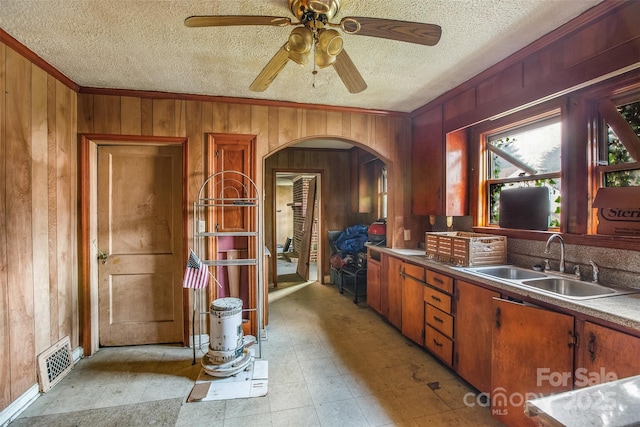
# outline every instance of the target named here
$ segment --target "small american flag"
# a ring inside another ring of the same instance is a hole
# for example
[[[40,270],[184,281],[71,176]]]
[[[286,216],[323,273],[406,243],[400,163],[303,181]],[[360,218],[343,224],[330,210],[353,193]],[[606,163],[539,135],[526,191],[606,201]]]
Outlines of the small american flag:
[[[191,249],[187,264],[183,282],[183,287],[188,288],[201,289],[206,287],[208,283],[209,274],[207,265],[203,264]]]

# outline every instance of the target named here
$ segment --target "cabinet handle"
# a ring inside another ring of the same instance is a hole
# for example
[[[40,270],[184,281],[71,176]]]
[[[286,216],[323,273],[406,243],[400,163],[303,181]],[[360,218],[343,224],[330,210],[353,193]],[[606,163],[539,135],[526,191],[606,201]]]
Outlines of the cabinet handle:
[[[433,316],[433,319],[438,322],[440,323],[444,323],[442,319],[436,316]]]
[[[438,283],[443,284],[444,284],[444,281],[438,277],[434,277],[433,280]]]
[[[498,308],[496,308],[496,327],[498,330],[501,326],[501,310],[498,306]]]
[[[439,297],[432,295],[431,294],[431,298],[435,301],[440,302],[442,301]]]
[[[588,350],[591,361],[595,361],[596,356],[595,351],[596,338],[595,333],[591,332],[589,333]]]
[[[440,343],[434,338],[433,340],[434,344],[438,347],[442,347],[443,345],[444,344]]]

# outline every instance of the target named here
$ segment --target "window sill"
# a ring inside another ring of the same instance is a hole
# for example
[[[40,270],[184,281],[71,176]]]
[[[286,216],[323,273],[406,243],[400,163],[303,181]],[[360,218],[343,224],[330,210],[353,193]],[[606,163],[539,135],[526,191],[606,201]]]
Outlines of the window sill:
[[[600,235],[590,235],[561,233],[565,243],[570,244],[598,247],[640,251],[640,237]],[[497,227],[479,227],[473,227],[473,230],[480,233],[500,235],[515,238],[533,240],[546,241],[550,235],[556,232],[552,230],[546,231],[525,230],[501,228]]]

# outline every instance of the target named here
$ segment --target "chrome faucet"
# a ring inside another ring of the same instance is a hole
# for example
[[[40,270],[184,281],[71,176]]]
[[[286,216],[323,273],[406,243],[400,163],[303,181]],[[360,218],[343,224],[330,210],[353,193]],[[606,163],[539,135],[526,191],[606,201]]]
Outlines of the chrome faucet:
[[[599,281],[599,268],[595,262],[593,261],[589,261],[589,263],[592,267],[592,282],[594,283],[598,283]]]
[[[561,235],[557,233],[553,233],[547,240],[545,250],[545,254],[550,254],[550,244],[554,238],[558,238],[560,245],[560,257],[559,272],[564,274],[565,268],[565,264],[564,260],[565,254],[564,241]]]

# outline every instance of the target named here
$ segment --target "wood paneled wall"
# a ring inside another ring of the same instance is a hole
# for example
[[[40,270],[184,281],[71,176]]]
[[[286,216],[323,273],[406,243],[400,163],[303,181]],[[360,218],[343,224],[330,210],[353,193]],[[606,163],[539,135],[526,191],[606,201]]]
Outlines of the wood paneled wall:
[[[274,231],[272,225],[273,200],[271,171],[264,171],[264,162],[270,155],[295,142],[317,138],[334,138],[350,142],[374,152],[390,165],[390,189],[392,180],[397,181],[399,191],[390,191],[389,212],[391,228],[396,217],[397,236],[403,234],[403,227],[410,223],[410,204],[409,175],[402,172],[404,166],[394,175],[394,165],[406,165],[410,143],[410,119],[401,115],[383,115],[305,108],[296,108],[176,99],[154,99],[125,96],[81,93],[78,97],[78,133],[168,136],[187,137],[189,154],[189,202],[192,203],[204,178],[204,150],[206,133],[232,133],[257,135],[256,157],[257,185],[266,195],[265,211],[265,243],[275,253]],[[328,183],[323,227],[340,226],[343,220],[337,217],[344,214],[347,221],[351,219],[350,205],[343,206],[344,199],[329,196],[340,194],[349,182],[348,170],[350,165],[342,159],[343,153],[327,151],[322,156],[303,150],[279,152],[274,159],[268,160],[273,167],[311,169],[325,172],[326,177],[337,174],[337,180],[331,179]],[[397,244],[405,245],[403,240]]]
[[[630,68],[636,68],[640,54],[640,26],[636,25],[640,11],[640,1],[607,0],[521,50],[470,79],[466,82],[425,105],[411,114],[415,118],[442,104],[443,110],[443,128],[445,133],[466,127],[511,110],[517,110],[530,103],[538,103],[546,98],[599,79],[606,75],[619,73]]]
[[[77,116],[77,96],[74,91],[14,50],[0,42],[0,315],[0,411],[37,383],[36,356],[68,334],[74,348],[78,346],[80,334],[78,315],[77,224],[77,153],[76,138]]]

